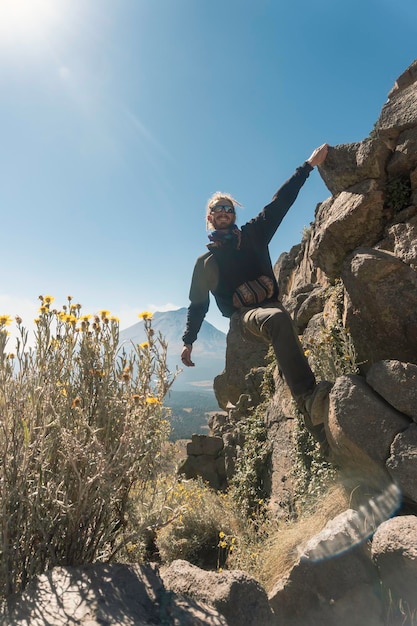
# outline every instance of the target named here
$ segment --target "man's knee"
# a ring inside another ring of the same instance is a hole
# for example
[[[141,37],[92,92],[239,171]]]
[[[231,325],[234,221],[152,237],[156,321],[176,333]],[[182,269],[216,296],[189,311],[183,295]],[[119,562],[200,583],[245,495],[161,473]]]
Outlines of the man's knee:
[[[291,319],[289,315],[284,309],[280,308],[275,308],[271,309],[268,309],[268,314],[265,318],[263,322],[261,327],[262,331],[268,334],[270,339],[276,337],[284,331],[291,330],[292,332],[292,323]]]

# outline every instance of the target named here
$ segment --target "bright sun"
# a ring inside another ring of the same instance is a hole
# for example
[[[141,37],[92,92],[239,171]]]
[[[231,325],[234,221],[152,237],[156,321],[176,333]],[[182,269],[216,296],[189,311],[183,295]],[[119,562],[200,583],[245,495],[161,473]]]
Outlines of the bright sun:
[[[31,41],[44,37],[58,16],[60,0],[0,0],[0,44],[5,43]]]

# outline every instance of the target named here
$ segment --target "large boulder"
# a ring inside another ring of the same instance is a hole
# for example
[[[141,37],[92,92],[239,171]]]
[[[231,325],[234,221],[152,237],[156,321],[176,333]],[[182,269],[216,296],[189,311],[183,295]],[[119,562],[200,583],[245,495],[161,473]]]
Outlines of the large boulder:
[[[345,319],[345,324],[349,329],[357,352],[358,360],[362,365],[362,370],[366,371],[374,362],[390,359],[413,363],[417,363],[417,273],[395,256],[382,251],[368,248],[358,248],[343,264],[342,278],[348,297]]]
[[[400,600],[408,603],[407,611],[409,615],[417,611],[417,517],[413,515],[395,517],[383,523],[375,533],[372,543],[372,558],[378,568],[383,585],[391,593],[391,602],[398,604]],[[404,624],[409,622],[403,621]]]
[[[417,166],[417,128],[413,127],[402,132],[398,137],[394,152],[387,165],[387,172],[390,178],[392,178],[404,175],[409,176],[409,172]]]
[[[386,141],[392,140],[396,140],[402,131],[417,125],[417,91],[415,84],[417,79],[416,72],[416,60],[410,66],[397,81],[397,87],[390,92],[388,100],[383,107],[379,118],[375,126],[375,130],[379,137]]]
[[[290,293],[293,285],[293,276],[294,270],[298,267],[302,245],[298,244],[292,247],[289,252],[285,252],[280,255],[274,266],[274,271],[277,281],[281,299]]]
[[[343,263],[346,256],[360,246],[376,244],[381,237],[386,223],[383,193],[377,190],[367,194],[353,193],[343,191],[334,200],[328,200],[321,204],[317,211],[310,248],[311,257],[314,261],[326,274],[329,278],[334,279],[340,276]]]
[[[395,360],[385,360],[373,364],[366,375],[366,381],[372,388],[392,406],[399,411],[413,420],[417,423],[417,364],[405,363]]]
[[[338,145],[330,148],[326,159],[322,165],[318,167],[321,177],[329,190],[333,196],[347,190],[357,184],[366,180],[380,180],[385,178],[385,165],[389,155],[390,151],[382,141],[368,138],[361,142]]]
[[[395,436],[409,426],[410,420],[390,406],[377,394],[371,388],[361,376],[353,375],[346,375],[336,379],[329,397],[329,411],[327,424],[325,423],[327,437],[336,460],[343,468],[364,468],[383,467],[390,453],[390,448]]]
[[[220,407],[225,410],[230,407],[230,404],[236,404],[240,396],[247,392],[247,386],[246,377],[252,368],[256,368],[265,365],[265,359],[268,349],[268,345],[254,337],[253,340],[242,335],[239,326],[235,317],[232,317],[229,330],[227,336],[226,357],[225,370],[214,379],[213,387],[217,401]]]
[[[101,626],[105,624],[111,626],[133,625],[142,626],[161,624],[181,624],[181,626],[228,626],[227,622],[219,612],[208,605],[194,599],[182,597],[166,590],[156,566],[94,564],[76,568],[66,567],[57,567],[36,578],[23,593],[10,599],[0,616],[0,626],[46,626],[50,625],[59,626],[77,625],[82,626]]]
[[[375,246],[379,249],[391,252],[399,259],[410,266],[415,272],[417,269],[417,206],[410,206],[398,213],[393,221],[387,227],[383,239]]]
[[[168,567],[163,569],[161,574],[166,588],[178,594],[202,603],[208,603],[224,616],[227,621],[228,626],[252,626],[256,624],[264,626],[277,626],[265,591],[257,581],[244,572],[236,570],[232,571],[224,571],[220,573],[205,571],[183,560],[176,560]]]
[[[397,79],[393,87],[390,92],[388,97],[391,98],[394,94],[398,94],[399,92],[412,84],[417,81],[417,60],[414,60],[406,69]]]
[[[402,490],[404,497],[416,503],[417,501],[417,483],[416,479],[417,457],[417,424],[414,423],[405,430],[396,436],[391,447],[390,456],[387,461],[386,466],[390,474]]]
[[[376,568],[372,565],[366,545],[358,541],[356,532],[352,532],[356,523],[356,511],[348,510],[329,522],[322,531],[308,542],[301,555],[286,576],[276,583],[269,595],[269,600],[277,619],[277,624],[291,624],[291,626],[335,626],[353,626],[384,626],[381,598],[378,593],[378,580]],[[355,616],[352,622],[352,607],[355,607]]]

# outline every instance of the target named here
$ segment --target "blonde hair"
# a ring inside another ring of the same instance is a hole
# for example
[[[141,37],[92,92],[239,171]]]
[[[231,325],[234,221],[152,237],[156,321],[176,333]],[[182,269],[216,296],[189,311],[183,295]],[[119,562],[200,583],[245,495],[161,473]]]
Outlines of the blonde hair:
[[[220,200],[225,200],[229,201],[232,205],[236,213],[236,206],[243,206],[230,194],[219,191],[216,191],[208,200],[206,206],[206,230],[213,230],[213,224],[208,220],[208,216],[210,215],[212,207],[219,203]]]

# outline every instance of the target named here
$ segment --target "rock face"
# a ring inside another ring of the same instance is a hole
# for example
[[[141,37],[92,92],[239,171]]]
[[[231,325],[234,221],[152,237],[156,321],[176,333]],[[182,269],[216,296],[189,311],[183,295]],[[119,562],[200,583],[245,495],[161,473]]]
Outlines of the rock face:
[[[160,577],[156,569],[127,566],[93,566],[77,574],[64,567],[40,578],[3,613],[1,624],[153,624],[258,624],[262,626],[358,625],[381,626],[387,623],[385,602],[390,592],[398,607],[406,608],[410,617],[417,609],[417,516],[398,514],[403,500],[408,512],[417,512],[417,60],[397,80],[370,136],[357,143],[332,147],[319,171],[332,196],[318,205],[313,225],[300,244],[281,256],[275,267],[282,300],[294,319],[295,326],[311,353],[320,345],[334,350],[311,365],[327,366],[325,377],[335,383],[329,395],[329,410],[321,418],[332,461],[351,478],[352,508],[333,520],[303,548],[298,560],[275,585],[268,598],[262,588],[243,572],[208,573],[182,561],[174,562]],[[200,475],[217,489],[226,488],[244,440],[238,426],[260,401],[259,380],[263,371],[267,346],[253,342],[242,342],[237,329],[232,326],[227,339],[226,370],[214,380],[218,405],[228,413],[211,417],[211,436],[192,437],[182,472],[189,477]],[[264,412],[272,447],[269,471],[270,506],[278,516],[294,507],[294,485],[290,476],[294,460],[295,411],[287,387],[276,370],[274,394]],[[56,622],[41,621],[49,611],[57,614]],[[355,353],[358,363],[357,372],[343,368],[353,362]],[[337,304],[328,298],[331,291]]]
[[[417,361],[417,272],[393,254],[374,249],[360,247],[346,259],[341,276],[349,299],[345,313],[346,324],[350,329],[360,361],[364,363],[364,370],[379,360],[392,359],[413,363]],[[398,302],[402,303],[399,311]]]
[[[363,544],[355,545],[351,535],[351,530],[355,525],[356,512],[348,510],[330,522],[319,534],[312,538],[291,570],[275,587],[268,596],[277,620],[277,624],[290,624],[294,626],[302,626],[319,624],[323,626],[351,626],[353,622],[359,626],[380,626],[384,624],[381,598],[378,592],[378,573],[370,559],[366,548]],[[355,607],[355,619],[352,623],[352,607]]]
[[[36,579],[21,596],[11,599],[10,606],[1,612],[0,619],[1,626],[23,626],[29,624],[33,626],[65,626],[72,625],[99,626],[105,624],[117,626],[144,626],[156,624],[179,624],[186,626],[204,626],[208,624],[215,626],[227,626],[227,622],[218,611],[200,602],[168,592],[164,586],[156,567],[152,566],[95,564],[79,568],[56,568]]]
[[[224,372],[215,378],[213,386],[217,401],[222,409],[227,409],[229,404],[235,405],[239,399],[240,395],[246,391],[246,377],[251,369],[265,364],[264,360],[269,347],[262,342],[254,340],[242,339],[235,320],[232,317],[229,332],[227,336],[226,357],[226,364]]]
[[[393,595],[396,601],[402,600],[406,602],[409,608],[415,607],[416,601],[417,577],[417,516],[403,516],[394,518],[383,523],[376,532],[372,542],[372,558],[378,568],[381,579],[386,587]]]
[[[355,374],[344,374],[340,363],[329,376],[334,385],[329,397],[329,411],[322,419],[333,462],[345,472],[354,472],[365,493],[372,493],[368,521],[373,516],[382,529],[398,518],[385,522],[398,511],[402,498],[413,511],[417,510],[417,114],[417,64],[416,60],[397,80],[370,136],[354,144],[332,146],[319,172],[332,195],[316,207],[315,221],[300,244],[280,256],[275,268],[282,300],[291,315],[304,343],[313,349],[324,335],[330,342],[337,323],[339,331],[348,333],[359,366]],[[373,561],[363,546],[317,564],[301,558],[283,580],[277,584],[270,598],[278,624],[351,624],[351,606],[358,606],[364,624],[383,624],[381,597],[375,593],[375,577],[387,581],[391,556],[378,556],[380,547],[373,547]],[[285,383],[275,374],[275,394],[264,412],[272,446],[270,476],[270,506],[278,516],[291,510],[294,500],[291,472],[295,414]],[[232,328],[229,334],[226,370],[221,377],[221,406],[227,410],[227,401],[236,404],[239,393],[250,399],[245,403],[251,408],[251,392],[246,388],[244,372],[248,346],[242,346],[237,330]],[[412,515],[405,528],[397,521],[398,545],[404,532],[404,547],[394,553],[398,572],[409,572],[415,589],[412,551],[409,538],[416,518]],[[232,442],[236,426],[230,409],[222,424]],[[337,303],[339,319],[327,295],[337,284],[342,286]],[[403,588],[412,610],[417,610],[417,596]],[[336,355],[340,359],[352,359],[345,342]],[[263,354],[257,355],[253,351],[250,366],[263,365]],[[343,535],[338,520],[330,534]],[[228,449],[238,455],[240,443]]]
[[[272,626],[276,624],[266,593],[259,583],[242,571],[226,571],[219,574],[215,572],[206,572],[185,561],[176,560],[168,568],[163,571],[162,575],[166,588],[178,594],[183,594],[201,602],[210,604],[220,612],[226,619],[229,626],[250,626],[257,624],[264,626]]]

